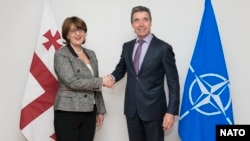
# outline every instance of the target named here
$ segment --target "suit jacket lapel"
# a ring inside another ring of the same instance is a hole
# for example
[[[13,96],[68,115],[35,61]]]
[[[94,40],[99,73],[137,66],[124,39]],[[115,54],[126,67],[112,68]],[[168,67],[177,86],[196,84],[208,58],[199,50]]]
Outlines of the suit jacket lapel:
[[[145,55],[142,63],[141,66],[139,73],[139,75],[142,71],[143,73],[143,69],[150,63],[150,58],[151,58],[154,51],[154,45],[155,47],[154,43],[155,44],[156,37],[154,36],[151,41],[149,45],[148,49]]]
[[[98,74],[97,65],[95,61],[93,61],[94,59],[94,57],[92,53],[87,50],[85,50],[85,52],[90,62],[90,64],[92,68],[94,75],[94,77],[98,77]],[[89,72],[91,73],[90,69]]]
[[[134,74],[136,75],[136,73],[134,67],[133,54],[134,46],[135,48],[136,39],[133,40],[129,43],[127,49],[128,47],[128,53],[129,57],[128,55],[129,63],[130,65],[128,66],[131,66],[131,70],[132,69]]]

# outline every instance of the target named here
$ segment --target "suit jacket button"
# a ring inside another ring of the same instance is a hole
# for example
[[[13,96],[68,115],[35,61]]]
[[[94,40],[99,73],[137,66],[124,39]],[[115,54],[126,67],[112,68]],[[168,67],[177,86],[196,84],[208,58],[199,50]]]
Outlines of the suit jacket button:
[[[87,96],[88,95],[84,95],[85,99]]]

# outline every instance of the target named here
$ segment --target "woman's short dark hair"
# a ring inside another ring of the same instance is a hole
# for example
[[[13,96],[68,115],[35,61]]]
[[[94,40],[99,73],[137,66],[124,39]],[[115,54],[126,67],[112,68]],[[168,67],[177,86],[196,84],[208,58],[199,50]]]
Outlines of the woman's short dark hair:
[[[82,29],[86,32],[84,33],[87,33],[87,26],[85,22],[81,19],[75,16],[71,16],[73,17],[69,17],[64,20],[62,27],[62,38],[66,41],[63,43],[68,44],[69,44],[69,39],[67,37],[68,34],[72,24],[76,26],[77,29]],[[84,44],[85,42],[85,38],[83,42]]]

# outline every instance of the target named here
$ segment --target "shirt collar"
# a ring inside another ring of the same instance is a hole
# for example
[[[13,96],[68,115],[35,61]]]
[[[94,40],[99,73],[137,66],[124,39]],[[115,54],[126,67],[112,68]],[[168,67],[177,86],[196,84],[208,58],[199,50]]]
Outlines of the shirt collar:
[[[153,35],[151,33],[150,34],[146,36],[143,40],[147,43],[150,43],[151,39],[152,41]],[[139,38],[138,39],[137,37],[136,42],[138,42]]]

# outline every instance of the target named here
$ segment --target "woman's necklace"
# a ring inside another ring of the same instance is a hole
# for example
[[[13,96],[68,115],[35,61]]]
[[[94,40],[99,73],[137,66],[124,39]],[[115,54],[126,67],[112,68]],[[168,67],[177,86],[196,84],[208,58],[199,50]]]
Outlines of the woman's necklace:
[[[82,47],[80,51],[76,51],[75,49],[76,54],[81,54],[83,51]]]

